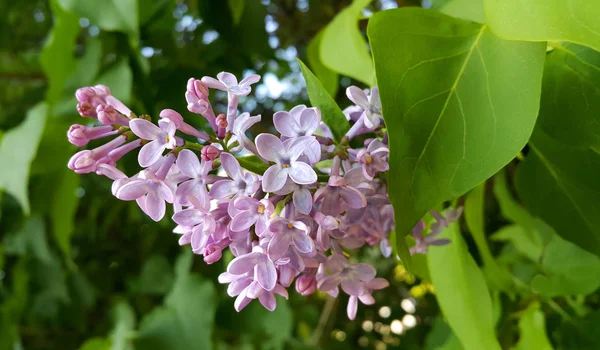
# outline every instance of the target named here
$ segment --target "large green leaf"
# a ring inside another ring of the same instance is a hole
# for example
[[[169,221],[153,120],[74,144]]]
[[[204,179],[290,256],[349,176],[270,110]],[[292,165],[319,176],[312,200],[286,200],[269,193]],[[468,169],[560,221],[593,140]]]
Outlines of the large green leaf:
[[[108,0],[104,1],[90,0],[57,0],[65,8],[76,13],[81,16],[89,19],[91,23],[96,25],[100,28],[107,31],[119,31],[138,36],[138,0]]]
[[[543,273],[535,276],[531,282],[532,289],[543,295],[551,297],[567,295],[586,294],[592,293],[600,287],[600,258],[563,239],[557,235],[554,235],[544,250],[541,262]]]
[[[28,182],[30,165],[36,153],[45,122],[46,118],[47,110],[46,104],[42,103],[37,105],[28,111],[26,119],[18,126],[5,133],[0,144],[0,164],[3,164],[4,169],[0,172],[0,189],[14,196],[21,205],[25,213],[29,214],[30,209],[28,197]]]
[[[351,5],[340,12],[325,29],[320,46],[320,54],[321,60],[326,66],[332,70],[360,81],[368,85],[374,85],[375,79],[372,60],[367,48],[367,44],[363,36],[358,27],[358,20],[363,8],[373,0],[354,0]]]
[[[209,281],[201,279],[198,275],[190,274],[189,270],[192,263],[192,255],[188,252],[180,256],[175,265],[175,272],[177,279],[172,289],[165,299],[164,305],[155,309],[141,320],[138,337],[135,343],[137,349],[212,349],[212,334],[217,303],[216,293],[213,284]]]
[[[500,37],[513,40],[538,41],[568,41],[585,45],[600,51],[600,7],[597,1],[591,0],[484,0],[486,19],[492,30]]]
[[[321,116],[323,120],[329,127],[332,132],[335,139],[339,141],[345,134],[349,128],[349,124],[341,110],[329,93],[325,89],[321,83],[302,61],[298,60],[300,66],[304,77],[312,106],[320,108]]]
[[[310,42],[307,47],[307,60],[312,70],[327,92],[332,96],[336,96],[339,86],[339,77],[337,73],[327,67],[321,62],[320,53],[320,45],[325,31],[320,31]]]
[[[538,350],[552,350],[553,348],[546,334],[545,317],[543,313],[540,309],[540,305],[536,302],[531,304],[523,313],[519,321],[519,326],[520,334],[519,341],[514,350],[529,350],[533,349]]]
[[[384,115],[390,138],[390,175],[389,194],[395,209],[396,231],[403,238],[426,212],[443,201],[460,196],[498,171],[520,151],[529,139],[538,111],[545,48],[544,44],[500,40],[486,26],[453,18],[430,10],[405,8],[380,12],[371,18],[368,31],[375,60],[377,78]],[[405,264],[409,259],[403,239],[398,239],[398,250]]]
[[[554,50],[547,55],[544,73],[540,113],[537,126],[557,141],[576,147],[584,148],[591,147],[600,153],[600,53],[586,47],[569,43],[554,44]]]
[[[476,244],[483,261],[485,274],[490,283],[491,287],[495,289],[501,290],[509,294],[514,294],[512,278],[508,270],[498,265],[493,256],[488,245],[485,232],[484,202],[485,188],[485,182],[471,191],[466,199],[464,213],[467,224]]]
[[[45,46],[40,56],[40,62],[49,81],[49,86],[46,94],[46,98],[49,103],[53,103],[57,101],[62,97],[66,80],[75,68],[75,61],[73,54],[75,47],[75,40],[80,30],[78,16],[64,9],[57,0],[52,0],[50,3],[54,17],[55,24],[48,38]]]
[[[431,8],[451,16],[468,20],[484,24],[485,20],[483,0],[438,0],[434,1]]]
[[[600,255],[600,197],[600,182],[597,177],[600,172],[600,155],[590,150],[585,150],[570,147],[553,139],[538,128],[534,133],[530,143],[531,149],[527,158],[518,168],[516,178],[516,186],[520,197],[533,214],[540,217],[554,228],[561,237],[596,255]]]
[[[455,223],[443,231],[440,237],[450,238],[452,242],[446,246],[429,248],[428,261],[431,277],[435,290],[436,297],[443,313],[454,333],[460,340],[466,350],[477,350],[484,349],[488,350],[501,349],[495,337],[491,298],[482,272],[477,266],[469,252],[460,234],[458,223]]]

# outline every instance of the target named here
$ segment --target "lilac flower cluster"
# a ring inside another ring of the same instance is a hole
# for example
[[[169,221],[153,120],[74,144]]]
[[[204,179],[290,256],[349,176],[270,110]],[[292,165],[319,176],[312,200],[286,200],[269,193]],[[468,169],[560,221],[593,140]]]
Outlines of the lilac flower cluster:
[[[288,298],[288,289],[295,281],[295,291],[306,296],[318,290],[335,297],[342,291],[350,296],[347,308],[348,318],[354,319],[359,301],[370,306],[375,302],[372,293],[389,285],[385,279],[377,278],[375,269],[367,264],[353,262],[343,250],[378,245],[385,257],[392,252],[387,236],[394,226],[393,210],[387,195],[385,178],[381,175],[388,170],[388,149],[377,88],[372,88],[369,94],[353,85],[347,89],[347,97],[356,104],[343,111],[347,118],[353,124],[343,139],[336,143],[329,128],[322,122],[320,110],[302,105],[273,114],[273,123],[280,136],[263,132],[253,139],[248,136],[248,129],[261,120],[261,116],[238,112],[239,97],[249,95],[252,85],[260,80],[259,75],[250,75],[239,82],[233,74],[222,72],[215,78],[189,79],[185,95],[188,110],[205,118],[212,129],[210,135],[189,125],[178,112],[168,109],[162,110],[158,123],[154,124],[148,116],[136,116],[104,86],[84,87],[76,92],[80,116],[96,119],[91,126],[73,125],[68,132],[69,142],[84,147],[91,140],[114,137],[97,148],[77,152],[67,166],[78,174],[95,172],[113,180],[112,194],[121,200],[136,201],[142,211],[156,222],[165,216],[167,202],[175,208],[172,219],[177,225],[173,232],[180,235],[179,244],[188,245],[209,264],[219,261],[228,247],[234,257],[218,281],[228,284],[228,295],[236,297],[235,308],[238,312],[256,298],[268,311],[276,308],[275,293]],[[424,236],[425,224],[421,221],[414,230],[416,244],[411,253],[425,253],[429,245],[442,245],[449,241],[435,238],[441,229],[459,216],[461,212],[453,212],[446,218],[435,211],[436,221],[430,226],[434,234]],[[116,167],[117,160],[139,147],[138,161],[143,170],[129,177]],[[226,91],[229,103],[224,114],[216,114],[209,99],[210,89]],[[349,141],[362,134],[375,135],[365,140],[363,147],[352,148]]]

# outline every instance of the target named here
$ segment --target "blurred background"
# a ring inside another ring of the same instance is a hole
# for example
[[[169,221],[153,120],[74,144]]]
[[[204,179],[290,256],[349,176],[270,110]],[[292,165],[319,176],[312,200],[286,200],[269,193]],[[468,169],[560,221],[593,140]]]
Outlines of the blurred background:
[[[272,314],[255,302],[240,313],[234,311],[233,302],[217,279],[231,257],[209,266],[178,245],[171,220],[154,223],[132,202],[119,201],[111,195],[109,180],[93,174],[77,176],[65,167],[76,148],[67,142],[66,132],[71,124],[88,122],[77,115],[74,93],[78,87],[103,83],[138,115],[146,113],[156,118],[162,108],[172,108],[182,113],[188,122],[202,128],[204,120],[187,112],[184,94],[187,79],[229,71],[240,77],[253,71],[263,76],[262,82],[239,104],[244,111],[262,115],[264,123],[252,129],[253,133],[270,127],[273,112],[309,102],[296,58],[315,66],[308,44],[350,0],[54,0],[0,1],[0,349],[299,349],[396,348],[411,349],[434,348],[449,336],[449,328],[436,316],[439,312],[429,283],[411,278],[391,260],[382,259],[377,246],[363,251],[362,261],[375,265],[379,274],[392,282],[390,287],[376,293],[377,305],[360,306],[356,322],[346,319],[346,296],[330,302],[322,293],[302,298],[290,287],[290,300],[278,299],[278,307]],[[334,77],[340,83],[328,87],[342,107],[348,106],[343,89],[354,82],[347,77]],[[363,15],[384,9],[417,4],[409,1],[377,0],[371,3]],[[138,168],[135,155],[121,162],[126,173],[136,173]],[[216,109],[223,109],[227,96],[217,93],[213,95]]]

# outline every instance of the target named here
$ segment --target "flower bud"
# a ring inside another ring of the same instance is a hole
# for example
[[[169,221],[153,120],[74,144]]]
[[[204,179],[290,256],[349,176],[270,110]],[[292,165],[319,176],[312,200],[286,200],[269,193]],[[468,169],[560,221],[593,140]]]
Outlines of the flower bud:
[[[207,145],[201,149],[201,159],[204,161],[212,161],[219,157],[220,153],[220,150],[215,147],[211,145]]]
[[[306,296],[310,295],[316,291],[317,285],[317,280],[313,274],[304,274],[296,279],[296,285],[295,283],[296,290],[300,295]]]
[[[228,125],[228,123],[225,115],[223,114],[219,114],[216,119],[216,124],[221,128],[226,128]]]

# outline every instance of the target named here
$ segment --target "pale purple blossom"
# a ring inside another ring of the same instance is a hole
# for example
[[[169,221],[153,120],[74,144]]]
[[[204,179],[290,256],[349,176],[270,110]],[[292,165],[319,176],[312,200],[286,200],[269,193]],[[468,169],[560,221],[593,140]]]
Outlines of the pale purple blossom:
[[[384,172],[390,169],[386,159],[389,153],[389,148],[380,141],[378,140],[374,140],[369,143],[367,148],[359,151],[356,157],[358,162],[362,165],[363,175],[367,180],[372,181],[377,172]]]
[[[141,167],[147,167],[153,164],[160,159],[165,149],[174,149],[176,145],[176,141],[175,137],[176,127],[174,123],[167,119],[163,119],[159,120],[159,127],[144,119],[136,118],[130,122],[130,126],[133,132],[139,137],[145,140],[151,141],[143,146],[138,155],[138,161]]]
[[[364,125],[369,129],[373,129],[379,126],[382,118],[381,108],[381,104],[377,87],[372,87],[370,95],[366,95],[365,91],[355,86],[349,86],[346,91],[347,97],[358,106],[362,108],[363,112],[362,116]]]
[[[317,176],[314,170],[308,164],[297,160],[303,152],[304,152],[312,138],[307,136],[294,139],[289,139],[283,142],[278,138],[270,134],[260,134],[256,139],[256,145],[259,153],[264,159],[276,163],[268,168],[263,175],[263,190],[266,192],[274,192],[280,190],[285,184],[288,177],[296,183],[302,185],[306,185],[311,184],[317,181]]]
[[[367,287],[366,283],[374,278],[376,274],[375,270],[371,265],[359,263],[360,264],[350,264],[344,256],[339,254],[334,254],[327,259],[323,266],[332,273],[323,276],[318,282],[318,289],[322,291],[327,292],[337,288],[341,285],[342,290],[347,294],[353,296],[359,296],[367,292]]]
[[[286,195],[292,192],[292,197],[293,203],[296,209],[301,213],[306,215],[310,214],[312,209],[313,201],[312,195],[310,189],[316,187],[311,184],[309,185],[300,185],[296,183],[292,180],[288,178],[284,186],[280,189],[274,192],[275,194],[280,195]]]
[[[243,173],[238,161],[232,154],[222,152],[220,156],[222,166],[230,179],[219,180],[212,185],[209,193],[211,197],[218,199],[225,198],[236,195],[252,195],[259,189],[260,183],[257,176],[249,172]]]
[[[71,157],[68,163],[68,168],[79,174],[94,172],[96,171],[98,165],[111,162],[107,154],[127,141],[127,136],[121,135],[107,143],[92,150],[82,150]]]
[[[247,96],[251,91],[251,85],[259,81],[261,77],[259,75],[253,74],[249,75],[243,79],[238,83],[237,78],[233,74],[226,72],[222,72],[217,75],[217,79],[210,77],[205,76],[201,79],[203,84],[207,87],[217,89],[223,91],[230,92],[237,96]]]
[[[302,221],[291,221],[284,218],[278,217],[273,219],[272,219],[269,225],[269,231],[273,233],[267,248],[269,258],[273,261],[277,261],[287,253],[290,248],[294,251],[305,254],[310,253],[315,251],[315,246],[311,237],[309,236],[310,230]]]
[[[212,161],[199,161],[197,156],[191,150],[182,150],[178,155],[176,163],[179,171],[189,179],[181,183],[177,189],[176,196],[178,203],[187,206],[191,204],[188,198],[191,196],[197,198],[203,206],[208,207],[210,202],[207,188],[208,180],[208,174],[212,168]]]
[[[255,233],[260,236],[267,228],[267,223],[274,210],[273,204],[267,199],[258,200],[254,198],[244,197],[239,197],[234,200],[234,207],[238,212],[232,219],[230,226],[231,230],[236,232],[247,231],[251,226],[255,225]]]

